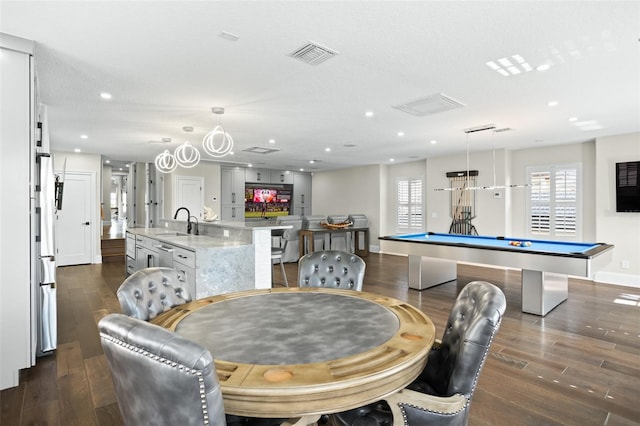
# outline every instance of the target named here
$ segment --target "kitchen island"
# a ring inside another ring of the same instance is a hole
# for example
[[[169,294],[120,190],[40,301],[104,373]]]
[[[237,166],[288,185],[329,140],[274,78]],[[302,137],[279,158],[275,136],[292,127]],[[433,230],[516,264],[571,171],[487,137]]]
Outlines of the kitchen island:
[[[271,229],[286,229],[291,226],[262,222],[249,222],[245,223],[221,221],[211,222],[199,222],[198,227],[199,235],[187,234],[187,226],[184,220],[160,220],[160,226],[155,228],[127,228],[127,253],[126,266],[128,274],[145,267],[156,266],[164,266],[176,268],[195,299],[243,290],[271,288]]]

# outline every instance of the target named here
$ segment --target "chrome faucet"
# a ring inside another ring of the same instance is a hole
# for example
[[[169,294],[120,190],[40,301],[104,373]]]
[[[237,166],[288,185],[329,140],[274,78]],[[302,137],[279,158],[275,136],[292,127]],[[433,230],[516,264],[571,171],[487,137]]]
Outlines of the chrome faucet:
[[[173,219],[177,219],[178,214],[181,210],[185,210],[187,214],[187,233],[190,234],[192,229],[192,224],[190,220],[191,217],[190,212],[187,207],[179,207],[176,211]]]

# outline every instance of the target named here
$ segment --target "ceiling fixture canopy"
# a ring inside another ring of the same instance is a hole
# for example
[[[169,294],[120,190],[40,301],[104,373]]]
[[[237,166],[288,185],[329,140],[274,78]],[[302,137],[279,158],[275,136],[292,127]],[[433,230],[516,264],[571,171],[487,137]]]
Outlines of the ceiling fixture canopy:
[[[203,148],[207,154],[215,158],[221,158],[232,153],[234,143],[232,137],[225,130],[220,123],[220,116],[218,124],[211,132],[207,133],[203,139]],[[214,114],[220,115],[224,114],[224,108],[218,107],[214,107],[211,109]]]

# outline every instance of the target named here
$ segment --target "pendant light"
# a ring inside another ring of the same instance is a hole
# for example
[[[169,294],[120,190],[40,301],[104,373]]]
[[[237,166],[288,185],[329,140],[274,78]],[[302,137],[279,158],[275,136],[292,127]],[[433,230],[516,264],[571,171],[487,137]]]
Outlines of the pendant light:
[[[200,154],[197,148],[192,145],[187,139],[183,144],[176,148],[174,155],[176,161],[181,167],[186,168],[190,168],[194,167],[199,163],[200,159]],[[193,127],[184,126],[182,130],[186,133],[193,132]]]
[[[157,170],[163,173],[170,173],[174,171],[177,167],[177,163],[173,154],[167,149],[155,157],[155,165]],[[163,138],[161,142],[166,143],[172,142],[170,138]]]
[[[224,108],[218,107],[212,107],[212,113],[219,115],[218,124],[211,132],[207,133],[203,139],[203,148],[206,153],[215,158],[221,158],[231,153],[233,148],[233,139],[224,129],[220,123],[220,115],[224,114]]]
[[[469,142],[469,134],[482,131],[491,130],[495,129],[495,126],[492,124],[485,125],[464,129],[466,136],[466,185],[461,188],[457,187],[441,188],[435,188],[434,191],[450,191],[471,190],[488,189],[485,187],[476,187],[478,186],[470,187],[470,169],[469,165],[470,161],[469,159],[470,155]],[[494,176],[495,174],[495,155],[494,157]]]

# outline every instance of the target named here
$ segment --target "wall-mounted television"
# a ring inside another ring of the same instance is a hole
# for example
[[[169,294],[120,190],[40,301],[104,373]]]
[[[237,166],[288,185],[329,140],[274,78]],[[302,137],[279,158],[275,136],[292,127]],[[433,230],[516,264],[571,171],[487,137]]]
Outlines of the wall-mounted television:
[[[640,161],[632,161],[630,162],[624,162],[616,163],[616,212],[640,212],[640,181],[638,173],[640,169]]]
[[[291,211],[291,204],[293,189],[293,185],[289,184],[246,184],[245,189],[245,218],[269,218],[289,215]]]

